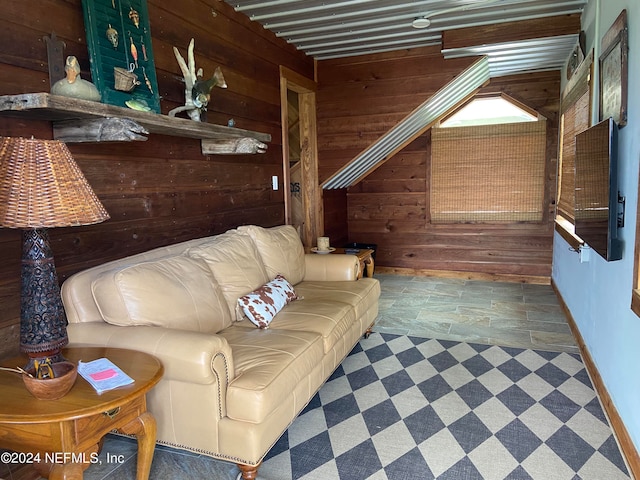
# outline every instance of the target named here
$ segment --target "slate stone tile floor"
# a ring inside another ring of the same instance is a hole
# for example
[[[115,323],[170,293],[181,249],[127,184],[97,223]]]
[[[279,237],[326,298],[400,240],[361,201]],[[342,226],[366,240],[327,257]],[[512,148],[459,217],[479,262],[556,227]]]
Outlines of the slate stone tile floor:
[[[380,301],[380,311],[374,330],[383,333],[391,333],[467,342],[575,353],[579,351],[555,293],[550,285],[493,282],[433,277],[419,277],[378,274],[382,289]]]
[[[429,277],[416,277],[385,274],[376,274],[382,285],[379,314],[374,330],[378,332],[448,340],[573,353],[579,352],[555,294],[549,285],[516,284]],[[154,456],[152,474],[154,480],[169,479],[211,479],[234,480],[238,469],[232,464],[217,461],[207,457],[158,445]],[[102,464],[91,466],[85,473],[85,480],[127,480],[135,478],[136,442],[131,439],[108,434],[101,454]],[[106,463],[107,453],[113,458],[124,459],[121,464]],[[11,476],[0,469],[1,478],[9,480]]]

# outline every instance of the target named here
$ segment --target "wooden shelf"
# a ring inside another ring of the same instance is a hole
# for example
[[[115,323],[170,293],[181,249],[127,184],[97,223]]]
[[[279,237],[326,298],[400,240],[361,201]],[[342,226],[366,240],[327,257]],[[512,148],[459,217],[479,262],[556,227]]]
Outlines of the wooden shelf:
[[[142,141],[147,140],[146,134],[150,133],[199,139],[202,141],[203,153],[225,154],[244,153],[263,153],[266,149],[266,144],[272,137],[268,134],[185,119],[136,110],[90,101],[43,93],[24,94],[0,96],[0,115],[51,121],[53,125],[55,138],[70,143],[116,141]]]

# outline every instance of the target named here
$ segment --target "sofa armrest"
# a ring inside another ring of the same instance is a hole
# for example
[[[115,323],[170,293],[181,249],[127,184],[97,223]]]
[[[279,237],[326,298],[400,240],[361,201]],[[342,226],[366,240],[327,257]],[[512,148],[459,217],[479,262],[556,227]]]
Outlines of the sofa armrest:
[[[234,368],[231,348],[224,338],[214,334],[208,334],[150,326],[116,326],[101,322],[68,324],[67,329],[71,345],[95,346],[130,349],[152,354],[162,362],[164,369],[164,378],[199,384],[210,384],[219,382],[225,395],[227,386],[234,376]]]
[[[359,261],[356,255],[332,254],[321,255],[319,254],[305,254],[305,281],[354,281],[358,279],[359,265]]]

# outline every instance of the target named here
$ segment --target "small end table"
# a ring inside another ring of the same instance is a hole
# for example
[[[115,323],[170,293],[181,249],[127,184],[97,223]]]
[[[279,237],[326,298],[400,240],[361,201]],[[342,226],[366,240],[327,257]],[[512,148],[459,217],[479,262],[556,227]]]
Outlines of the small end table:
[[[156,422],[151,413],[147,411],[145,394],[159,381],[163,373],[162,363],[152,355],[131,350],[97,347],[71,347],[63,350],[64,357],[77,364],[79,360],[87,362],[105,356],[134,379],[135,383],[99,394],[79,375],[73,388],[62,399],[50,401],[36,399],[27,391],[19,374],[0,372],[0,448],[5,448],[23,454],[15,458],[32,462],[39,474],[53,480],[82,479],[84,470],[96,459],[102,437],[112,430],[136,436],[138,441],[137,480],[148,480],[156,439]],[[16,357],[2,362],[3,366],[14,367],[25,363],[27,357]]]
[[[374,250],[370,249],[359,249],[341,248],[337,248],[331,253],[336,254],[351,254],[356,255],[359,261],[360,265],[359,271],[358,278],[362,278],[364,274],[365,268],[368,277],[373,277],[374,267],[374,263],[373,256]]]

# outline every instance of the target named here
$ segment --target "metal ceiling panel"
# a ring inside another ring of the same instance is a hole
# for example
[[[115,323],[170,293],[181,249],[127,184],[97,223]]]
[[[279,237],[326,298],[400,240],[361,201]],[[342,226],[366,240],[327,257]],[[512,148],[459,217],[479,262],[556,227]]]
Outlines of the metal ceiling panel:
[[[560,70],[567,60],[568,54],[578,41],[578,35],[567,35],[557,37],[545,38],[523,41],[464,48],[442,50],[445,59],[484,55],[488,55],[491,77],[495,77],[519,73],[546,70]]]
[[[434,45],[441,43],[442,32],[446,30],[569,14],[580,13],[588,0],[423,0],[419,1],[399,0],[338,0],[329,2],[325,0],[225,0],[231,5],[305,53],[319,60]],[[430,21],[430,25],[423,29],[412,28],[412,20],[426,16]],[[549,64],[542,57],[540,66]],[[570,49],[565,52],[568,59]]]

